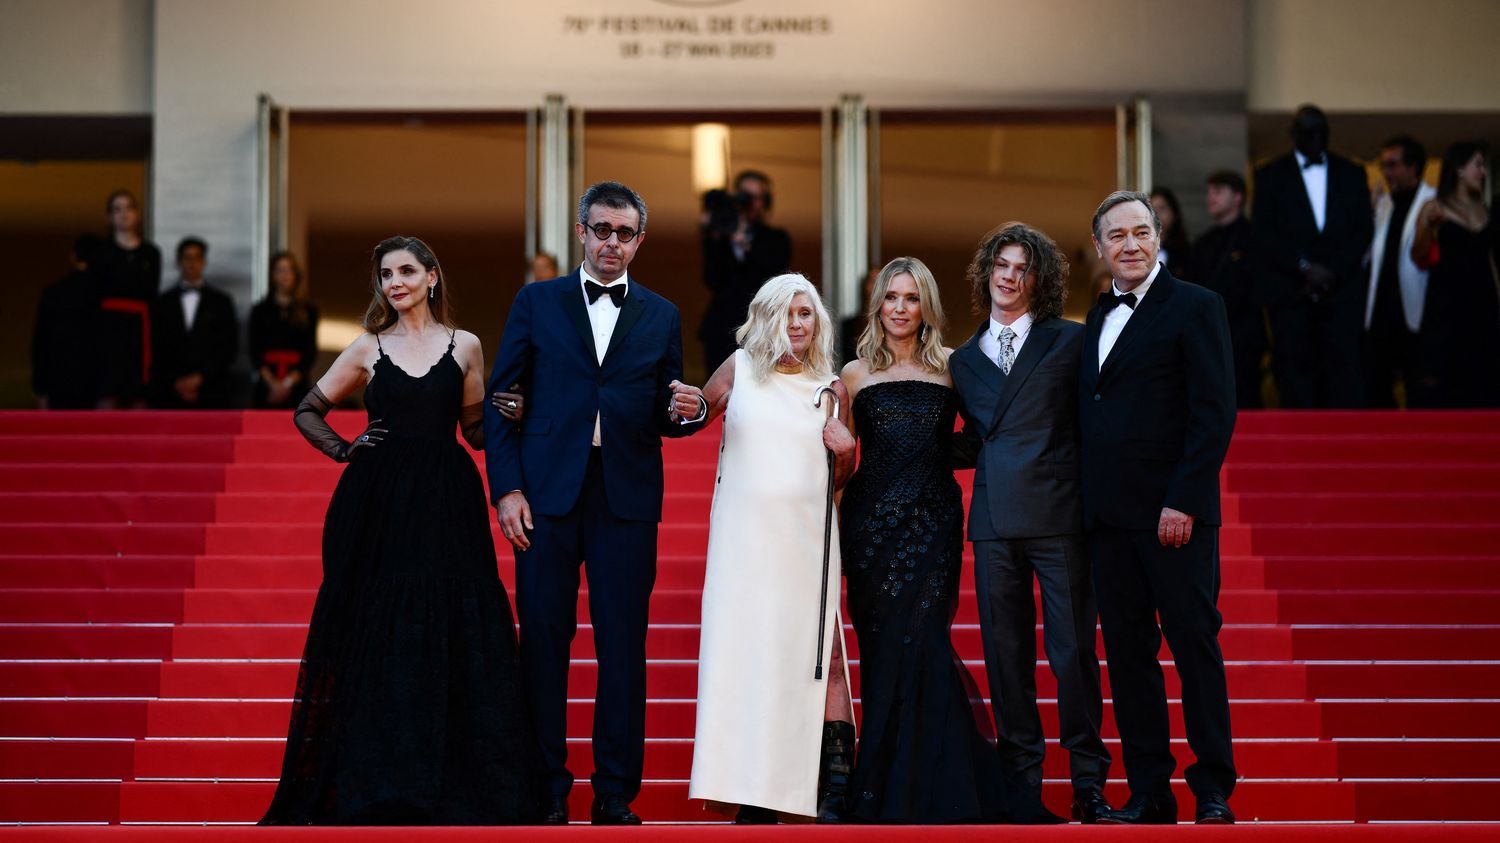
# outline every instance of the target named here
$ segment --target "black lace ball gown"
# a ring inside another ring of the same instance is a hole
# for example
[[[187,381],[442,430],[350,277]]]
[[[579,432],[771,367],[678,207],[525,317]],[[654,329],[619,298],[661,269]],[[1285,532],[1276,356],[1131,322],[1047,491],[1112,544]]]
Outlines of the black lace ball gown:
[[[862,718],[850,791],[850,817],[858,821],[920,823],[990,822],[1049,823],[1057,821],[1028,790],[1011,782],[995,748],[981,728],[988,716],[972,678],[953,648],[949,631],[958,605],[964,535],[962,493],[954,478],[950,450],[959,399],[952,388],[932,382],[904,380],[873,383],[858,391],[852,409],[860,444],[860,462],[843,495],[840,524],[848,604],[859,647]]]
[[[262,824],[379,825],[482,825],[535,822],[540,804],[538,748],[518,684],[517,644],[508,597],[498,574],[485,493],[477,467],[455,437],[464,377],[450,347],[427,373],[414,378],[381,353],[365,395],[369,416],[391,432],[379,446],[363,450],[343,472],[327,511],[323,539],[323,579],[312,615],[292,712],[280,783]]]

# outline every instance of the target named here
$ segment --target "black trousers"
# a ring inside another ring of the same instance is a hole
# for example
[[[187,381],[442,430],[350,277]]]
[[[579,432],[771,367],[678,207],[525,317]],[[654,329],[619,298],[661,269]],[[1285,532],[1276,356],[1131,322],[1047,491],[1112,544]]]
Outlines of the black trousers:
[[[576,633],[580,567],[586,570],[589,586],[589,610],[598,664],[593,727],[594,772],[591,781],[596,795],[620,795],[631,801],[639,793],[643,769],[647,665],[645,649],[650,597],[656,574],[657,522],[622,520],[612,514],[605,495],[600,449],[593,448],[580,498],[572,512],[558,518],[534,514],[530,549],[516,552],[516,587],[522,675],[552,795],[565,797],[575,780],[567,767],[567,706],[570,645]]]
[[[1336,298],[1314,303],[1303,300],[1273,308],[1270,313],[1273,335],[1273,366],[1282,408],[1361,408],[1364,403],[1364,373],[1361,362],[1362,339],[1362,309],[1346,289]]]
[[[1218,527],[1195,523],[1190,541],[1181,548],[1161,547],[1153,530],[1125,530],[1100,526],[1088,535],[1098,597],[1115,718],[1121,736],[1123,761],[1131,791],[1137,795],[1168,795],[1176,762],[1170,748],[1170,722],[1162,668],[1157,657],[1164,634],[1182,684],[1182,705],[1188,743],[1197,760],[1184,771],[1189,788],[1200,798],[1213,794],[1228,798],[1235,784],[1226,673],[1217,635],[1223,623],[1216,605],[1220,584]]]
[[[1080,534],[1040,538],[974,542],[976,587],[987,672],[1001,756],[1015,767],[1022,778],[1039,791],[1041,787],[1044,737],[1036,702],[1035,606],[1032,586],[1033,576],[1041,587],[1044,647],[1050,668],[1057,679],[1061,745],[1068,750],[1073,787],[1104,787],[1111,759],[1100,737],[1102,702],[1099,666],[1095,648],[1096,608],[1084,540]]]

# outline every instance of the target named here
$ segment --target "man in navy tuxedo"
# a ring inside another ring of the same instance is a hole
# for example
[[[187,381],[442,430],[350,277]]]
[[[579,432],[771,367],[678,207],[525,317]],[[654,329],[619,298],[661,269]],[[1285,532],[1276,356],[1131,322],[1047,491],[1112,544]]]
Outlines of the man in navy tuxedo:
[[[1164,634],[1180,676],[1187,741],[1197,760],[1184,771],[1197,802],[1198,823],[1233,823],[1227,800],[1235,784],[1225,667],[1217,636],[1223,621],[1216,605],[1220,583],[1218,529],[1221,522],[1219,472],[1229,446],[1236,415],[1233,361],[1225,303],[1216,292],[1175,279],[1156,258],[1161,226],[1146,194],[1120,191],[1106,197],[1093,218],[1093,245],[1112,270],[1113,284],[1087,316],[1079,381],[1084,525],[1088,535],[1115,714],[1131,796],[1126,805],[1100,822],[1176,823],[1178,808],[1169,783],[1175,768],[1163,674],[1157,655]]]
[[[486,471],[502,532],[516,549],[516,603],[520,627],[521,675],[540,743],[547,779],[546,821],[565,824],[573,777],[566,767],[567,681],[581,567],[586,568],[598,671],[593,733],[592,822],[609,825],[640,823],[628,804],[640,793],[645,739],[646,641],[649,600],[656,573],[656,545],[663,498],[662,436],[688,436],[702,427],[708,409],[698,389],[681,384],[681,324],[678,308],[627,275],[628,266],[645,237],[647,209],[639,195],[621,183],[605,182],[591,186],[580,199],[575,233],[583,247],[584,264],[570,275],[521,287],[510,312],[489,383],[489,395],[517,384],[526,397],[523,422],[507,419],[488,401],[485,407]]]

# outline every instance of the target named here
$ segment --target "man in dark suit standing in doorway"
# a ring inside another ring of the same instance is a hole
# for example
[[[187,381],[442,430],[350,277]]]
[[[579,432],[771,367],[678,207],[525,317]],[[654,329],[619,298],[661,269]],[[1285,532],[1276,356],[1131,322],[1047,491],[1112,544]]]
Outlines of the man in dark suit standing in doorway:
[[[592,822],[599,825],[640,824],[630,806],[641,787],[645,738],[647,614],[656,572],[656,549],[664,486],[661,438],[689,435],[701,428],[708,409],[698,389],[682,385],[681,322],[677,308],[627,275],[627,268],[645,237],[648,210],[636,191],[614,181],[592,185],[580,199],[575,233],[583,248],[584,264],[568,276],[522,286],[511,309],[489,383],[489,395],[517,386],[525,395],[524,421],[514,421],[489,402],[484,406],[487,473],[502,532],[516,549],[516,600],[520,634],[521,674],[547,771],[546,823],[566,823],[573,777],[566,765],[567,684],[581,569],[586,568],[598,671],[593,735]]]
[[[1256,171],[1253,217],[1255,250],[1260,281],[1271,322],[1274,371],[1283,408],[1353,408],[1365,405],[1361,359],[1365,289],[1361,265],[1373,233],[1372,208],[1364,170],[1349,160],[1329,152],[1329,123],[1322,110],[1308,104],[1298,109],[1290,131],[1295,149]]]
[[[990,317],[952,356],[952,377],[959,393],[969,451],[978,450],[967,537],[974,543],[976,587],[988,678],[1003,762],[1040,798],[1044,741],[1037,705],[1034,580],[1041,585],[1045,653],[1057,682],[1061,745],[1068,749],[1074,790],[1073,818],[1093,824],[1111,811],[1101,792],[1112,760],[1101,739],[1102,701],[1095,643],[1096,609],[1082,530],[1082,502],[1079,476],[1080,438],[1076,397],[1084,329],[1060,317],[1067,290],[1068,263],[1054,242],[1042,232],[1020,223],[1008,223],[987,235],[968,269],[974,304]]]
[[[1176,280],[1156,258],[1161,226],[1146,194],[1120,191],[1107,197],[1093,216],[1093,243],[1113,274],[1112,287],[1088,314],[1079,387],[1083,450],[1083,502],[1115,714],[1131,796],[1123,808],[1100,821],[1116,823],[1176,823],[1178,808],[1169,783],[1175,767],[1163,674],[1157,655],[1164,634],[1180,676],[1187,741],[1197,760],[1184,773],[1196,800],[1198,823],[1233,823],[1227,800],[1236,784],[1225,668],[1217,636],[1223,621],[1216,605],[1220,583],[1218,529],[1221,522],[1219,473],[1230,442],[1236,416],[1231,343],[1223,298],[1212,291]]]
[[[178,285],[157,297],[151,308],[151,370],[150,385],[153,407],[168,409],[225,409],[231,406],[234,391],[230,368],[238,351],[238,321],[233,301],[229,295],[208,284],[205,279],[207,242],[189,235],[178,244],[176,256],[180,277]]]

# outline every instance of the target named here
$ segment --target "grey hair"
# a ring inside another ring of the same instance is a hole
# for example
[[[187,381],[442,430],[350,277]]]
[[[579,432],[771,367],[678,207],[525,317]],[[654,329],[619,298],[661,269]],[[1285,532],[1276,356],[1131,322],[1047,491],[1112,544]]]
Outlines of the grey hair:
[[[1119,190],[1109,194],[1098,207],[1093,216],[1091,229],[1095,240],[1100,239],[1099,226],[1103,216],[1116,206],[1133,202],[1139,202],[1144,205],[1150,215],[1155,232],[1159,235],[1162,229],[1162,225],[1158,215],[1150,200],[1150,196],[1143,192]]]
[[[807,296],[815,315],[815,328],[810,345],[802,362],[811,373],[822,377],[833,373],[834,367],[832,321],[816,287],[804,276],[792,272],[769,278],[759,289],[749,305],[746,322],[737,328],[735,339],[750,359],[753,374],[757,381],[765,381],[778,361],[793,351],[787,334],[790,308],[796,296],[802,294]]]
[[[647,222],[647,206],[639,194],[624,184],[613,181],[605,181],[593,184],[584,192],[578,203],[577,216],[578,223],[587,226],[589,209],[596,205],[602,205],[609,208],[621,210],[633,207],[639,214],[639,231],[645,231]]]

